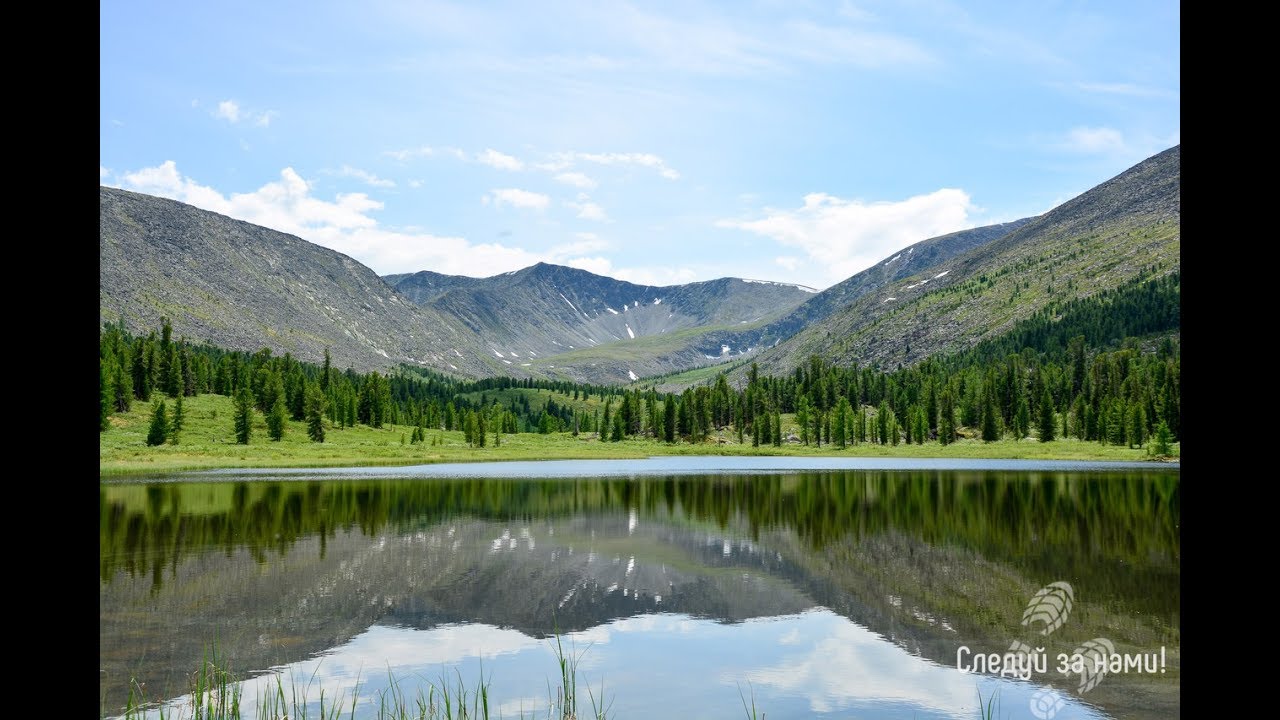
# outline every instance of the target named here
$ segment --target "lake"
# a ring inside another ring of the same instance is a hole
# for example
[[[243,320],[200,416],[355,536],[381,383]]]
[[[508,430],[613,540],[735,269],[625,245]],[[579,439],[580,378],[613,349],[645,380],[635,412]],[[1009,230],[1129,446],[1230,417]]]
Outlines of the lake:
[[[243,705],[250,706],[280,686],[318,703],[357,697],[355,717],[376,717],[380,699],[461,684],[468,693],[486,682],[491,717],[549,717],[562,692],[556,649],[577,663],[578,717],[591,717],[592,704],[607,706],[609,718],[742,718],[752,704],[765,717],[977,718],[993,696],[1002,718],[1163,718],[1180,716],[1180,471],[1177,465],[1026,461],[850,458],[671,457],[646,460],[491,463],[411,467],[205,472],[100,484],[100,710],[118,715],[134,678],[149,700],[173,700],[190,691],[190,677],[211,647],[242,683]]]

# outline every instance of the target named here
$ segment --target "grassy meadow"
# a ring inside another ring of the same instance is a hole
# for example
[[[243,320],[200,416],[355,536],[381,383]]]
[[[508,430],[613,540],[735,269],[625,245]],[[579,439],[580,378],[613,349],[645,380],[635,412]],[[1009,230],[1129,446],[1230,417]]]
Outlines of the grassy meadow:
[[[151,447],[145,442],[151,416],[151,404],[135,401],[130,411],[111,416],[109,429],[100,433],[100,477],[220,468],[409,465],[442,462],[470,462],[511,460],[641,458],[657,455],[756,455],[995,458],[1135,461],[1151,459],[1146,450],[1066,438],[1043,444],[1032,438],[986,443],[969,437],[948,446],[933,443],[886,446],[865,443],[843,449],[786,443],[779,447],[752,447],[749,435],[741,444],[732,428],[713,433],[705,444],[667,443],[648,438],[634,438],[615,443],[597,440],[594,433],[504,434],[495,448],[493,433],[488,434],[486,448],[469,447],[461,431],[428,430],[426,443],[410,444],[412,425],[385,425],[380,430],[361,425],[339,429],[326,422],[325,443],[311,443],[304,422],[290,421],[282,441],[270,441],[263,415],[255,411],[250,444],[235,443],[232,398],[214,394],[184,398],[184,425],[177,443]],[[793,415],[782,415],[784,432],[799,433]],[[572,399],[556,394],[556,401],[574,406]],[[167,411],[171,417],[175,400],[166,398]]]

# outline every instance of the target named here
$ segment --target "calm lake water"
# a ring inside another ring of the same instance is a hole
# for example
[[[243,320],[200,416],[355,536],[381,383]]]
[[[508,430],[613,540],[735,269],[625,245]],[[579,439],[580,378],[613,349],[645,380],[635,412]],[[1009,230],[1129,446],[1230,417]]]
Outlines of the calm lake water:
[[[157,700],[180,697],[210,644],[243,678],[246,705],[279,677],[317,702],[358,692],[357,717],[371,717],[392,680],[409,698],[428,682],[488,679],[492,716],[545,718],[559,680],[554,638],[579,660],[580,708],[591,709],[585,686],[609,707],[609,718],[742,718],[744,697],[770,719],[817,717],[902,718],[979,718],[979,697],[998,696],[999,718],[1160,718],[1180,716],[1180,486],[1177,466],[954,460],[675,457],[640,461],[575,461],[354,469],[196,473],[132,483],[101,483],[100,655],[102,711],[111,716],[123,705],[131,676]],[[1043,650],[1048,668],[1029,667],[1028,679],[973,672],[975,654],[1005,654],[1015,642]],[[1120,660],[1114,671],[1061,674],[1058,658],[1104,648]],[[1057,609],[1021,625],[1032,597],[1054,582],[1071,586],[1049,590]]]

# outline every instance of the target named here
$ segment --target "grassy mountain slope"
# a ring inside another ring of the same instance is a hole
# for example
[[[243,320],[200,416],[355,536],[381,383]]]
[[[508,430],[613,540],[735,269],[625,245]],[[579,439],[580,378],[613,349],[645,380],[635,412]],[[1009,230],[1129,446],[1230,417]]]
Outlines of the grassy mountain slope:
[[[1180,268],[1180,145],[1157,155],[989,243],[940,264],[872,290],[819,323],[812,323],[788,340],[760,354],[758,361],[762,372],[788,372],[813,353],[840,364],[873,363],[887,369],[913,363],[938,352],[959,352],[981,341],[999,336],[1043,308],[1118,287],[1140,276],[1159,277]]]
[[[159,327],[161,316],[169,316],[176,335],[232,349],[255,350],[264,347],[317,363],[328,346],[336,367],[366,370],[406,363],[474,376],[495,374],[499,367],[475,348],[478,340],[461,324],[429,308],[418,307],[390,289],[374,272],[347,256],[289,235],[166,199],[101,186],[100,197],[100,320],[123,321],[137,333]]]

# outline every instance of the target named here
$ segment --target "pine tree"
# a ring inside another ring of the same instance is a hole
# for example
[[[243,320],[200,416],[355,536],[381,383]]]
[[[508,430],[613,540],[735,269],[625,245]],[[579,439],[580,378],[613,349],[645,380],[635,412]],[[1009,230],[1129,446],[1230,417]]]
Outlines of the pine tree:
[[[111,413],[114,392],[111,383],[111,374],[104,358],[100,358],[100,432],[109,428],[109,416]]]
[[[1024,393],[1019,393],[1016,402],[1016,408],[1014,420],[1014,426],[1016,439],[1021,440],[1029,435],[1030,427],[1030,411],[1028,401]],[[1052,409],[1050,406],[1050,417],[1052,417]],[[1043,430],[1043,423],[1040,428]]]
[[[998,419],[999,410],[993,392],[989,391],[986,394],[986,400],[983,405],[981,423],[981,437],[984,442],[992,442],[1000,439],[999,417]]]
[[[114,401],[113,405],[115,412],[126,412],[130,410],[134,394],[132,382],[131,364],[128,360],[128,348],[126,344],[122,350],[122,354],[116,356],[111,364],[112,368]]]
[[[876,415],[876,426],[878,437],[878,442],[882,445],[886,445],[890,443],[891,428],[893,416],[893,411],[889,406],[887,400],[882,400]]]
[[[613,416],[610,440],[614,442],[620,442],[624,439],[625,425],[622,412],[620,411]]]
[[[667,442],[672,444],[675,440],[677,430],[676,419],[676,402],[674,396],[669,395],[664,402],[663,438]]]
[[[305,411],[308,435],[312,442],[321,443],[325,442],[325,429],[324,424],[326,399],[317,382],[308,385],[307,394],[305,401]]]
[[[800,427],[800,439],[803,444],[808,445],[810,441],[809,433],[810,413],[809,401],[807,395],[802,395],[799,399],[796,410],[795,418]]]
[[[956,440],[955,412],[954,398],[949,388],[943,390],[939,405],[938,436],[939,442],[943,445],[948,445]]]
[[[1155,429],[1154,441],[1151,449],[1154,454],[1160,456],[1167,456],[1172,454],[1172,434],[1168,425],[1165,421],[1161,420]]]
[[[1042,391],[1039,412],[1039,438],[1040,442],[1046,442],[1053,441],[1055,437],[1056,419],[1055,421],[1054,410],[1051,397],[1047,388]]]
[[[166,364],[165,391],[170,397],[177,397],[183,393],[183,385],[180,355],[176,344],[169,345],[168,360]]]
[[[283,438],[285,431],[287,422],[287,413],[283,393],[277,395],[275,400],[266,418],[269,438],[273,441],[279,441]]]
[[[1129,414],[1128,431],[1128,439],[1130,447],[1136,446],[1141,448],[1146,442],[1146,415],[1145,410],[1140,403],[1134,403],[1130,408]]]
[[[175,445],[179,443],[179,433],[183,428],[185,420],[185,415],[183,402],[183,398],[181,395],[176,398],[173,416],[170,422],[169,441]]]
[[[249,444],[252,432],[252,414],[254,401],[248,382],[240,383],[234,398],[234,426],[237,444]]]
[[[157,446],[162,444],[166,441],[169,429],[169,425],[167,415],[165,401],[159,400],[153,407],[153,413],[151,422],[146,440],[147,445],[152,446]]]
[[[780,415],[780,410],[775,410],[773,417],[772,439],[774,447],[780,447],[782,439],[782,429]]]
[[[841,449],[846,448],[848,440],[848,430],[847,430],[851,408],[847,397],[841,396],[836,406],[834,422],[834,443]]]

